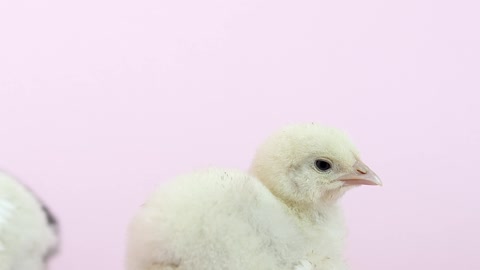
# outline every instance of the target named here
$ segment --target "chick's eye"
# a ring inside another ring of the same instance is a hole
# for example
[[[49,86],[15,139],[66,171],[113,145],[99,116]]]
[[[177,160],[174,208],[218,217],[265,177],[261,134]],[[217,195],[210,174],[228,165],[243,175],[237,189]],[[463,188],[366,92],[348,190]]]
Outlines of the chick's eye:
[[[322,160],[316,160],[315,163],[316,168],[321,171],[325,171],[329,170],[332,166],[331,165],[328,161]]]

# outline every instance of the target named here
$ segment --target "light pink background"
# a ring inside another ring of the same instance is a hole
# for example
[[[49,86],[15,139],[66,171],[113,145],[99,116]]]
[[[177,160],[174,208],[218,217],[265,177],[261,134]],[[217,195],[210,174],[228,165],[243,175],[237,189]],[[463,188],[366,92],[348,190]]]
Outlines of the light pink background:
[[[480,25],[478,0],[435,1],[419,0],[395,1],[224,1],[204,0],[200,1],[26,0],[0,0],[0,167],[16,175],[41,194],[62,221],[63,252],[53,263],[51,270],[122,269],[126,226],[129,219],[155,185],[182,172],[211,165],[248,169],[255,148],[269,133],[286,123],[313,121],[327,123],[346,129],[362,151],[364,160],[383,178],[384,188],[363,187],[347,194],[343,201],[350,228],[348,258],[352,269],[364,270],[379,269],[479,269],[480,185],[480,101]]]

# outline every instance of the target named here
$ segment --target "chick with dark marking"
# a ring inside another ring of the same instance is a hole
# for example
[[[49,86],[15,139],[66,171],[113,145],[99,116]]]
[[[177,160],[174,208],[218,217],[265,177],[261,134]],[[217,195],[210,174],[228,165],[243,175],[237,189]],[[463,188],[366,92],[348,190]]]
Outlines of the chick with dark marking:
[[[56,218],[40,200],[28,189],[13,178],[0,172],[0,270],[46,270],[49,259],[58,250],[58,226]]]

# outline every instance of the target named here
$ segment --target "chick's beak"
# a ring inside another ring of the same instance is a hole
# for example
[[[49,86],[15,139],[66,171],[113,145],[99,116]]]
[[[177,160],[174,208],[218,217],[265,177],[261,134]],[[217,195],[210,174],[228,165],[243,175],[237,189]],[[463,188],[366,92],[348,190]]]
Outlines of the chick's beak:
[[[352,173],[342,176],[336,180],[341,181],[346,185],[382,185],[380,178],[369,168],[362,161],[358,160],[352,168]]]

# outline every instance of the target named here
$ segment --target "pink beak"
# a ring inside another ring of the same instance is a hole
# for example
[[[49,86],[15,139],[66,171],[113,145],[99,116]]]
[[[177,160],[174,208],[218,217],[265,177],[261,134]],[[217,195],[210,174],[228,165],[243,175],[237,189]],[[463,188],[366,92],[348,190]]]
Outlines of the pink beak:
[[[342,176],[337,179],[339,181],[343,181],[347,185],[382,185],[380,178],[369,168],[362,161],[358,160],[353,167],[353,173]]]

